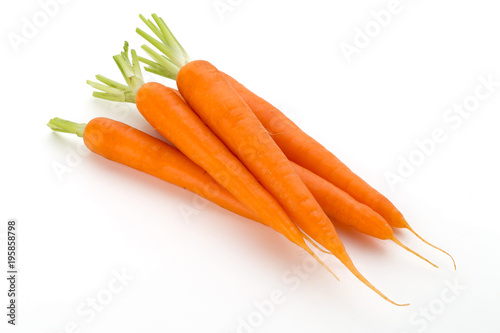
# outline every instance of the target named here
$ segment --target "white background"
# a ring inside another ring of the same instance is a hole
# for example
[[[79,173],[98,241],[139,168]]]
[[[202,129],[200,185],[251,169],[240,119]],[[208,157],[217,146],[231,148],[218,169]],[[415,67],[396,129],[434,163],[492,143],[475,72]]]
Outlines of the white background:
[[[36,332],[238,332],[497,332],[500,296],[498,187],[500,162],[498,157],[500,86],[455,128],[442,118],[447,109],[473,95],[481,76],[500,82],[500,51],[498,5],[494,0],[459,1],[401,0],[399,11],[349,62],[340,49],[343,42],[353,44],[357,31],[374,20],[369,12],[388,8],[389,1],[307,1],[221,0],[232,9],[220,14],[212,1],[68,1],[23,44],[13,48],[8,36],[22,35],[22,26],[43,10],[39,2],[28,0],[4,2],[0,15],[2,52],[1,191],[1,267],[5,267],[5,225],[10,217],[19,221],[19,293],[18,326],[11,331]],[[133,29],[141,25],[138,13],[162,15],[193,59],[207,59],[289,114],[299,125],[329,148],[357,173],[392,200],[418,232],[454,255],[458,268],[455,272],[449,258],[403,231],[395,233],[404,242],[441,266],[437,270],[388,241],[375,240],[346,231],[338,231],[356,265],[366,277],[395,301],[412,303],[403,309],[387,303],[355,279],[336,259],[326,260],[342,280],[338,282],[317,266],[299,278],[291,269],[307,264],[309,259],[299,249],[271,230],[197,199],[193,194],[92,154],[85,154],[78,137],[53,133],[44,125],[54,116],[84,123],[97,116],[106,116],[154,133],[134,107],[94,100],[85,81],[97,73],[120,79],[111,56],[119,52],[125,39],[138,49],[142,42]],[[447,137],[405,178],[392,189],[385,177],[386,172],[396,173],[401,159],[419,155],[415,141],[428,139],[435,128],[443,129]],[[0,279],[1,331],[6,331],[6,280]],[[133,278],[120,285],[113,276],[123,270]],[[93,311],[88,302],[98,296],[107,304]],[[71,170],[58,179],[53,166],[63,164]],[[283,294],[281,303],[268,307],[272,292]],[[260,311],[255,302],[268,306]]]

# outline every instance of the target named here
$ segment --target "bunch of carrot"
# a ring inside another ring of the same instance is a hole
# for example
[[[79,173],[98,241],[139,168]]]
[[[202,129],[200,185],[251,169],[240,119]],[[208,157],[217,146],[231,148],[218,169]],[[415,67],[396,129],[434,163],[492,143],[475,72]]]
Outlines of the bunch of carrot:
[[[113,101],[135,103],[140,113],[171,145],[120,122],[105,118],[95,118],[87,124],[79,124],[57,118],[51,120],[47,126],[56,131],[78,134],[90,150],[106,158],[144,172],[191,191],[234,213],[269,226],[306,251],[331,272],[309,247],[306,241],[323,251],[333,254],[361,281],[389,302],[399,305],[386,297],[361,275],[352,262],[338,236],[334,225],[347,225],[375,238],[392,240],[405,249],[430,262],[405,246],[394,236],[392,228],[405,228],[416,234],[393,204],[354,173],[333,154],[307,134],[276,108],[206,61],[192,61],[162,19],[155,15],[149,20],[140,16],[157,38],[137,28],[138,33],[157,49],[145,45],[141,47],[153,60],[141,57],[125,43],[124,51],[113,57],[127,84],[123,84],[99,75],[95,76],[99,82],[87,81],[96,90],[95,97]],[[153,82],[145,83],[141,71],[141,61],[149,72],[176,80],[178,90]]]

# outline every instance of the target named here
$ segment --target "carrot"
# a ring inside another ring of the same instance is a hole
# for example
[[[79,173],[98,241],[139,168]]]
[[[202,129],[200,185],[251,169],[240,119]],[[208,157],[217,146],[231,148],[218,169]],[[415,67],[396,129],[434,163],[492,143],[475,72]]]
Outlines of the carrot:
[[[271,155],[275,155],[277,163],[273,163],[273,157],[253,160],[258,164],[262,160],[280,175],[276,178],[267,176],[267,185],[273,182],[272,193],[278,191],[282,194],[271,196],[264,188],[262,194],[267,198],[268,204],[263,206],[255,205],[256,194],[259,192],[258,181],[253,182],[253,176],[247,169],[238,167],[240,162],[234,155],[226,153],[227,148],[205,125],[192,111],[177,94],[168,88],[159,84],[151,83],[141,86],[136,54],[132,50],[132,63],[128,58],[126,43],[125,51],[119,56],[114,57],[130,89],[137,94],[136,103],[140,111],[145,117],[164,137],[175,145],[191,159],[202,167],[233,194],[239,200],[245,205],[255,211],[261,220],[285,235],[294,243],[304,242],[302,235],[295,225],[288,219],[287,212],[295,220],[299,219],[301,223],[296,222],[305,232],[339,258],[344,265],[360,280],[382,297],[393,304],[400,305],[387,298],[359,273],[350,259],[331,222],[295,172],[289,162],[238,95],[233,91],[235,101],[243,107],[243,114],[262,130],[259,134],[270,144],[254,146],[259,140],[245,135],[246,128],[239,123],[228,123],[223,117],[219,121],[229,127],[229,133],[234,135],[240,128],[242,136],[249,139],[249,147],[239,146],[242,150],[266,147],[257,151],[266,154],[271,150]],[[98,77],[105,85],[92,82],[87,82],[92,86],[105,92],[94,96],[111,100],[123,100],[120,95],[127,94],[126,89],[121,89],[116,82]],[[267,221],[259,215],[259,211],[268,209],[275,220],[280,217],[283,210],[276,200],[286,207],[282,218],[288,222],[276,221]],[[214,96],[212,104],[204,106],[205,110],[220,107],[220,96]],[[201,82],[195,79],[192,92],[203,92]],[[323,265],[317,256],[304,244],[298,244],[311,254]],[[220,176],[221,169],[228,177],[222,177],[230,180],[230,187]],[[296,234],[292,237],[285,232],[293,229]],[[183,91],[179,89],[186,101],[191,102]],[[214,72],[224,80],[223,75],[214,68]],[[166,61],[166,57],[158,57],[157,61]],[[210,64],[197,61],[188,64]],[[255,168],[249,168],[255,176]],[[204,122],[210,125],[206,118],[202,118]],[[185,65],[180,72],[190,67]],[[248,191],[248,185],[255,186]],[[173,66],[169,59],[168,66]],[[240,159],[243,155],[237,154]],[[237,128],[231,129],[235,124]],[[262,184],[262,179],[257,176]],[[282,186],[281,182],[287,185]]]
[[[97,97],[112,100],[119,100],[120,94],[127,95],[135,94],[135,102],[140,112],[146,119],[158,132],[187,156],[191,160],[202,168],[238,200],[256,214],[261,222],[282,234],[311,255],[332,274],[331,270],[326,266],[306,244],[303,238],[302,233],[290,219],[283,209],[275,199],[257,180],[190,108],[174,89],[169,88],[158,83],[150,83],[144,84],[135,51],[131,49],[132,61],[128,56],[128,44],[125,43],[124,51],[114,58],[126,81],[128,87],[123,87],[111,80],[97,77],[108,86],[89,81],[90,85],[105,92],[97,94]]]
[[[257,180],[214,134],[190,108],[187,104],[178,97],[172,89],[157,83],[147,83],[137,92],[136,104],[140,112],[157,131],[180,150],[189,158],[205,170],[217,181],[227,189],[239,200],[253,211],[264,221],[270,224],[273,228],[287,236],[290,240],[295,239],[300,235],[276,200],[261,186]]]
[[[348,255],[331,222],[293,168],[288,160],[259,121],[241,98],[228,83],[223,74],[208,62],[199,60],[189,62],[180,69],[177,76],[177,82],[178,88],[185,100],[208,126],[244,164],[264,187],[275,197],[295,223],[308,235],[327,249],[333,254],[359,279],[385,299],[394,304],[399,305],[390,300],[365,279],[355,267]]]
[[[369,185],[353,172],[334,155],[318,142],[304,132],[287,117],[276,108],[266,101],[253,93],[227,74],[224,74],[229,83],[244,100],[262,124],[272,135],[275,141],[289,159],[315,173],[349,194],[360,202],[368,206],[385,218],[389,225],[396,228],[405,228],[409,230],[424,242],[450,256],[456,269],[455,261],[450,254],[425,240],[412,229],[399,210],[385,197]],[[159,54],[146,45],[142,47],[155,61],[139,57],[140,61],[148,65],[145,69],[150,72],[176,80],[178,69],[190,61],[189,56],[172,34],[162,19],[153,14],[153,18],[156,24],[140,15],[141,18],[160,40],[157,40],[139,28],[136,32],[157,48],[163,55]],[[177,67],[172,68],[172,63],[175,61]]]
[[[110,160],[127,166],[188,190],[230,211],[246,218],[258,221],[258,217],[235,198],[200,167],[190,160],[176,148],[154,137],[123,123],[107,118],[100,117],[92,119],[88,124],[79,124],[58,118],[51,119],[48,126],[55,131],[75,134],[83,138],[86,146],[93,152]]]
[[[390,226],[397,228],[406,228],[427,244],[450,256],[456,269],[455,261],[450,254],[425,240],[412,229],[401,213],[387,198],[377,191],[352,171],[333,154],[318,142],[303,131],[285,115],[272,105],[249,90],[233,78],[226,74],[226,78],[231,85],[245,101],[257,117],[272,135],[275,141],[289,159],[318,175],[346,192],[358,201],[368,206],[381,215],[387,221]]]
[[[260,220],[256,214],[245,206],[215,180],[204,170],[193,162],[177,149],[166,143],[139,130],[118,121],[102,117],[98,117],[91,120],[88,124],[82,123],[76,123],[58,118],[54,118],[47,124],[53,131],[75,134],[84,139],[84,143],[91,151],[110,160],[127,166],[188,190],[236,214],[276,229]],[[306,247],[306,251],[311,252],[302,240],[292,239],[297,245]],[[323,264],[319,258],[313,253],[313,257],[329,271],[332,275],[338,279],[333,272]],[[294,237],[299,238],[300,232]]]
[[[292,162],[292,166],[311,192],[327,215],[334,222],[353,227],[360,232],[379,239],[386,240],[391,240],[406,250],[422,259],[435,267],[436,265],[401,243],[395,236],[391,228],[385,220],[377,213],[367,206],[358,202],[348,194],[312,172]]]
[[[405,249],[433,265],[435,265],[405,246],[396,239],[387,223],[377,214],[367,207],[355,201],[348,195],[331,184],[305,169],[292,162],[292,164],[301,178],[304,182],[325,212],[333,221],[354,227],[359,231],[374,237],[381,239],[391,239]],[[130,89],[127,95],[130,101],[135,100],[135,96]],[[183,98],[178,91],[174,89],[167,89],[181,98]],[[107,83],[111,83],[111,80],[102,78],[104,77],[97,77]],[[310,242],[314,245],[316,243]]]
[[[105,118],[95,118],[87,124],[78,124],[58,118],[54,118],[49,122],[48,126],[55,131],[73,133],[84,138],[84,142],[91,151],[108,159],[146,173],[160,179],[188,190],[236,214],[255,221],[260,222],[256,215],[232,196],[229,192],[218,183],[201,168],[190,160],[176,148],[139,130],[117,121]]]
[[[155,24],[141,16],[141,18],[158,37],[160,42],[138,28],[138,33],[158,48],[163,55],[159,54],[146,45],[142,47],[156,62],[142,58],[138,58],[147,64],[146,70],[157,74],[176,78],[178,88],[185,100],[208,126],[228,147],[279,202],[294,221],[305,233],[333,254],[362,282],[382,297],[393,304],[400,305],[390,300],[370,283],[356,268],[349,257],[331,222],[318,203],[294,170],[289,161],[250,109],[230,85],[223,74],[207,61],[190,61],[189,57],[182,57],[185,52],[170,31],[163,20],[153,14]],[[179,71],[170,71],[169,66],[178,61],[177,66],[182,66]]]
[[[102,117],[98,117],[91,120],[88,124],[82,123],[76,123],[59,118],[52,118],[47,125],[54,131],[74,134],[84,138],[84,142],[91,151],[107,159],[127,166],[188,190],[212,202],[225,209],[243,217],[263,224],[255,213],[242,204],[230,193],[210,176],[207,172],[187,158],[184,154],[174,147],[154,137],[121,122]]]

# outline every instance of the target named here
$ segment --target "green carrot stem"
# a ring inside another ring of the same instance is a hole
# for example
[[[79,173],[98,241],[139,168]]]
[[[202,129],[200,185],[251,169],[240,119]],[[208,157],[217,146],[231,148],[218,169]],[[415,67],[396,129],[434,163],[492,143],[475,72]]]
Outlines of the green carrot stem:
[[[49,127],[53,130],[58,132],[62,132],[66,133],[75,134],[80,137],[83,137],[83,135],[86,125],[85,123],[77,123],[66,120],[57,117],[50,120],[47,125]]]
[[[164,56],[161,55],[148,46],[143,44],[142,48],[152,58],[154,59],[159,67],[163,68],[166,74],[165,76],[174,80],[176,79],[178,72],[181,69],[175,65],[172,61]]]
[[[126,83],[126,85],[115,81],[101,75],[97,75],[96,77],[101,83],[91,81],[87,81],[87,84],[100,91],[93,92],[94,97],[111,101],[135,103],[135,97],[138,90],[144,85],[144,81],[140,65],[139,57],[134,49],[130,50],[130,58],[129,55],[129,43],[125,41],[123,50],[120,54],[113,56],[113,58],[121,73]]]
[[[134,76],[137,80],[137,82],[142,82],[141,87],[144,83],[144,79],[140,68],[140,63],[136,52],[133,48],[131,51],[132,59],[132,67],[134,75]]]
[[[156,14],[152,14],[152,16],[157,23],[163,33],[163,34],[167,40],[167,44],[172,45],[172,47],[179,51],[183,54],[184,62],[182,65],[184,65],[191,61],[191,60],[188,54],[173,34],[164,21],[163,18],[158,17]]]
[[[126,93],[122,95],[116,95],[103,92],[96,91],[92,93],[92,96],[100,99],[109,100],[107,101],[122,102],[135,103],[135,93],[132,92]]]
[[[130,78],[134,76],[134,72],[131,65],[128,60],[127,58],[126,58],[122,55],[116,55],[112,57],[115,61],[127,83],[130,86],[129,84]]]
[[[164,44],[167,44],[167,41],[163,35],[160,29],[158,29],[154,23],[150,20],[145,18],[141,13],[139,16],[141,19],[155,34]]]
[[[174,80],[177,78],[162,67],[153,61],[150,60],[142,57],[138,57],[140,62],[142,62],[147,65],[143,68],[147,71],[157,75],[166,77]]]
[[[99,83],[88,80],[87,79],[87,84],[96,89],[110,94],[119,95],[124,93],[124,91],[120,89],[114,87]]]
[[[145,64],[153,67],[158,66],[159,66],[158,64],[151,60],[140,56],[138,58],[140,62],[141,62]]]
[[[142,48],[154,61],[139,57],[139,60],[149,66],[144,68],[150,72],[175,80],[178,72],[184,65],[191,61],[189,56],[185,50],[172,33],[162,18],[158,17],[156,14],[152,14],[153,21],[145,18],[143,15],[139,15],[141,19],[159,39],[159,40],[155,38],[139,28],[136,29],[136,32],[158,50],[160,54],[147,45],[143,45]]]
[[[137,27],[136,31],[138,34],[149,42],[154,46],[162,53],[173,63],[178,67],[182,67],[184,64],[184,60],[182,55],[169,44],[164,44]]]
[[[96,75],[96,79],[105,84],[111,87],[119,89],[123,91],[125,91],[130,90],[130,86],[129,88],[128,86],[117,82],[101,75]]]

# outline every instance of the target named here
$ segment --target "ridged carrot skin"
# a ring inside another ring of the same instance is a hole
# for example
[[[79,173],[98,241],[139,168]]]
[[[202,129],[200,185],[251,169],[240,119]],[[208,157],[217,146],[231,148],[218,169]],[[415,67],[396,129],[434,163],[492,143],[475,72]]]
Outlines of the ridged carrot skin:
[[[452,256],[447,252],[423,239],[420,235],[415,232],[405,219],[403,215],[394,205],[391,201],[372,187],[352,171],[332,153],[317,141],[304,132],[289,118],[271,104],[248,89],[229,75],[225,74],[226,79],[252,110],[259,120],[271,134],[276,143],[290,160],[311,171],[346,192],[359,202],[365,204],[383,217],[391,227],[408,229],[424,242],[451,257],[456,270],[456,265]]]
[[[399,241],[395,236],[392,229],[385,219],[369,207],[357,201],[348,194],[329,182],[310,171],[291,161],[297,173],[301,178],[314,196],[325,212],[329,216],[336,226],[339,224],[352,227],[364,234],[384,240],[391,240],[406,250],[427,262],[435,267],[436,265],[409,248]]]
[[[190,159],[202,168],[246,206],[256,213],[259,218],[292,239],[300,235],[299,231],[294,226],[275,200],[265,190],[244,166],[227,148],[179,96],[174,90],[158,83],[152,82],[144,85],[140,88],[136,96],[136,106],[148,122],[164,137],[181,151]],[[286,222],[287,227],[283,228]]]
[[[289,161],[245,102],[231,86],[226,79],[224,74],[208,62],[198,60],[189,62],[181,68],[177,76],[177,86],[185,100],[208,126],[244,164],[258,180],[278,201],[295,223],[307,234],[337,257],[355,276],[385,299],[395,304],[373,286],[357,271],[338,236],[333,225],[311,193],[297,174]]]
[[[348,194],[322,178],[310,171],[293,162],[292,163],[295,170],[307,186],[327,215],[333,220],[348,226],[352,226],[357,230],[368,235],[381,239],[392,239],[394,236],[391,228],[386,221],[382,217],[367,206],[358,202]]]
[[[95,118],[86,125],[83,139],[87,147],[92,151],[108,159],[130,167],[191,191],[211,201],[224,208],[244,217],[258,221],[258,217],[236,199],[204,170],[189,159],[176,148],[162,141],[123,123],[106,118]],[[314,179],[314,175],[308,174],[306,170],[296,165],[296,168],[303,178],[316,193],[323,195],[321,183]],[[325,207],[330,206],[326,202],[333,203],[332,195],[328,193],[324,198]],[[334,217],[339,219],[339,214]],[[336,210],[334,214],[341,210]]]
[[[128,166],[193,192],[236,214],[254,220],[258,220],[257,216],[241,203],[201,168],[190,160],[177,149],[164,142],[126,124],[106,118],[93,118],[85,128],[83,139],[86,146],[95,153],[115,162]]]
[[[238,200],[256,214],[260,222],[274,229],[305,250],[323,265],[321,261],[306,244],[301,232],[288,216],[272,195],[267,192],[264,188],[250,172],[231,152],[194,112],[178,94],[175,90],[158,83],[151,82],[143,85],[138,91],[136,97],[136,104],[140,112],[153,127],[164,137],[173,144],[191,160],[202,168],[234,196]]]
[[[329,220],[286,158],[276,145],[260,123],[237,94],[229,85],[222,74],[213,66],[205,61],[192,61],[181,69],[177,77],[177,85],[182,95],[192,108],[208,126],[242,162],[265,188],[274,196],[297,225],[309,235],[316,234],[314,238],[326,242],[331,239],[335,239],[337,235]],[[338,253],[343,251],[343,245],[339,242],[333,245]],[[318,225],[322,226],[322,232],[318,232]]]
[[[194,163],[176,148],[162,141],[123,123],[106,118],[95,118],[87,124],[84,134],[84,142],[91,151],[111,160],[128,166],[173,184],[189,190],[211,201],[224,208],[244,217],[258,221],[258,217],[241,203],[199,166]],[[332,217],[342,221],[342,210],[333,208],[337,199],[330,193],[325,193],[325,180],[322,185],[318,177],[297,165],[294,166],[309,187],[320,197],[325,194],[323,202],[326,211],[332,213]],[[342,205],[349,199],[344,198]]]
[[[403,228],[408,225],[401,212],[386,198],[353,172],[331,152],[318,142],[303,131],[290,119],[271,104],[255,94],[226,73],[226,78],[252,110],[259,120],[270,133],[277,144],[290,160],[313,172],[346,192],[358,201],[368,206],[385,218],[392,227]]]
[[[255,221],[259,221],[258,216],[241,203],[230,193],[210,176],[206,171],[194,163],[176,148],[160,140],[130,126],[115,120],[99,117],[90,121],[85,128],[83,139],[85,144],[91,151],[108,159],[130,167],[188,190],[199,195],[236,214]],[[296,169],[306,183],[319,197],[323,195],[326,181],[321,184],[321,179],[295,164]],[[326,211],[333,213],[332,217],[342,220],[341,211],[335,209],[335,201],[343,205],[347,198],[340,200],[333,198],[331,193],[326,193],[323,203]]]

